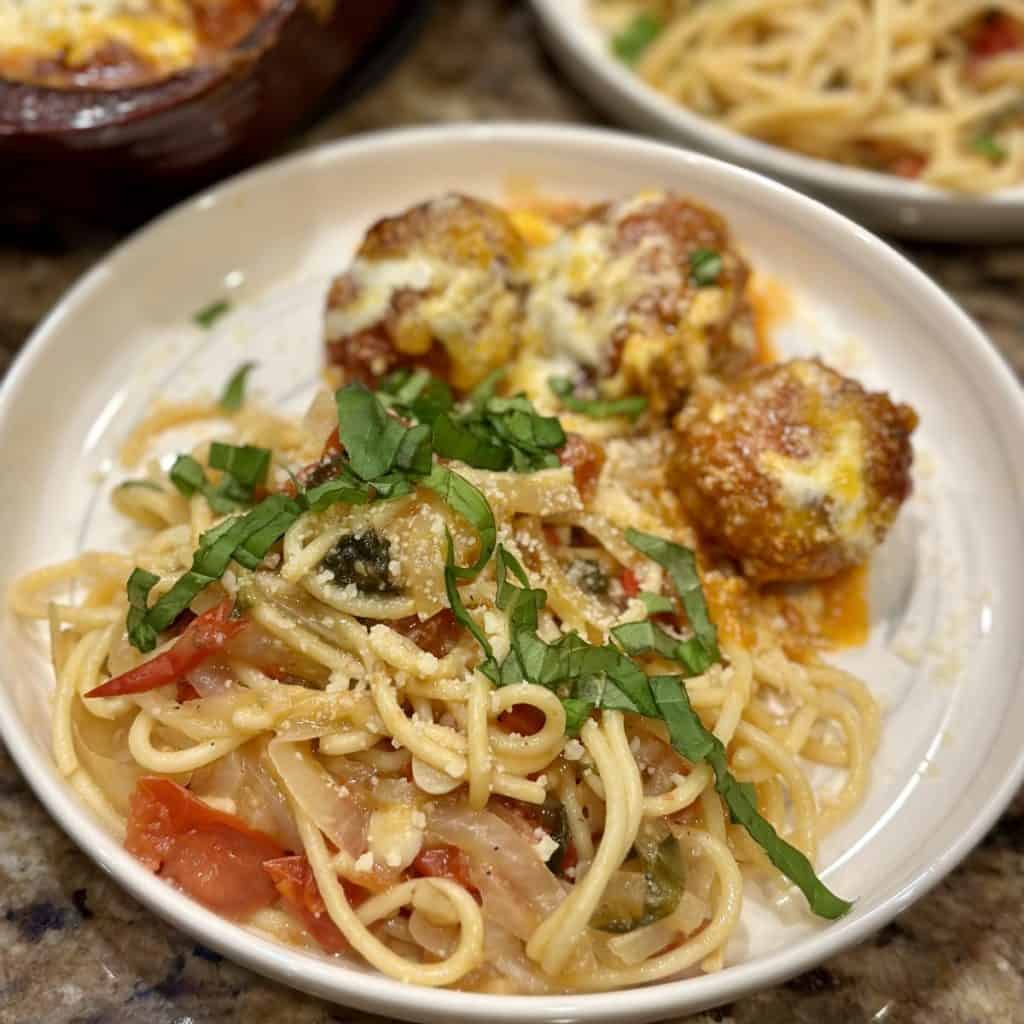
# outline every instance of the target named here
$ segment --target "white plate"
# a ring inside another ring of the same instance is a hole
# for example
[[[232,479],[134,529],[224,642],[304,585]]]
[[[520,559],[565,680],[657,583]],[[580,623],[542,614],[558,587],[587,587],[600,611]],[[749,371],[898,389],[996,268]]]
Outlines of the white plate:
[[[0,399],[0,492],[5,496],[0,569],[5,578],[87,547],[114,546],[123,536],[104,499],[111,483],[110,460],[120,440],[153,399],[216,390],[243,357],[261,361],[253,382],[264,397],[296,409],[308,394],[320,360],[319,312],[329,276],[345,263],[362,232],[375,218],[451,188],[499,198],[507,182],[528,183],[547,194],[598,200],[658,185],[682,190],[724,213],[755,266],[789,286],[795,309],[776,337],[784,352],[817,351],[915,405],[921,414],[917,492],[875,565],[872,644],[847,656],[887,707],[883,739],[866,803],[822,850],[829,883],[859,900],[848,918],[828,926],[814,921],[794,901],[780,917],[749,892],[742,929],[723,972],[626,992],[586,996],[516,998],[417,990],[380,976],[273,945],[207,912],[143,869],[102,830],[59,778],[49,758],[49,667],[41,632],[3,618],[0,718],[4,739],[35,791],[70,835],[132,894],[204,943],[265,974],[339,1002],[413,1019],[495,1021],[646,1020],[703,1008],[777,982],[860,940],[923,894],[959,861],[996,818],[1024,776],[1024,688],[1021,684],[1024,544],[1019,525],[1024,519],[1024,412],[1016,383],[976,328],[930,281],[884,244],[827,208],[752,173],[661,145],[609,133],[528,125],[451,127],[367,137],[304,153],[248,174],[178,208],[129,240],[82,280],[40,328],[8,377]],[[228,291],[238,308],[207,333],[192,325],[190,313]],[[919,651],[918,663],[907,663],[893,649]]]
[[[964,196],[894,176],[848,167],[809,157],[747,137],[678,105],[653,88],[610,53],[606,39],[588,13],[589,0],[531,0],[555,55],[574,82],[606,111],[629,127],[688,145],[734,163],[753,168],[821,198],[878,231],[890,232],[901,237],[986,243],[1024,239],[1024,185],[984,197]]]

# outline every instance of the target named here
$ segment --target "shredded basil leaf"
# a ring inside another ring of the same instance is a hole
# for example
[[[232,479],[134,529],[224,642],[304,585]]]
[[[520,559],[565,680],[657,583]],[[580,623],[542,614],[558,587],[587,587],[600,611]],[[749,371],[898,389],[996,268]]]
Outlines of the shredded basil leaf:
[[[339,392],[339,423],[346,416],[358,418],[359,423],[341,434],[356,472],[366,480],[374,480],[392,468],[409,469],[424,475],[429,472],[430,453],[486,470],[528,472],[560,465],[556,452],[565,444],[566,437],[556,417],[542,417],[525,396],[499,397],[495,392],[504,370],[492,372],[460,407],[455,407],[450,388],[425,370],[398,370],[385,379],[374,396],[356,384]],[[429,438],[420,452],[420,460],[414,465],[404,465],[401,458],[392,459],[392,447],[401,446],[400,423],[390,427],[384,420],[390,407],[416,422]],[[373,442],[375,460],[367,461],[366,448]],[[354,389],[359,395],[346,394]]]
[[[195,313],[193,317],[196,324],[205,329],[211,328],[215,322],[231,310],[231,305],[229,301],[222,299],[212,302]]]
[[[803,892],[812,910],[821,917],[834,920],[848,912],[852,904],[834,895],[817,877],[811,864],[803,854],[780,837],[768,821],[761,817],[742,786],[728,770],[726,750],[721,741],[705,728],[690,704],[684,682],[677,676],[661,676],[650,678],[650,686],[661,717],[667,725],[671,741],[676,750],[693,763],[708,762],[714,770],[717,790],[724,800],[732,816],[765,851],[772,863]]]
[[[155,491],[159,493],[163,493],[163,488],[153,481],[143,478],[138,479],[129,479],[118,483],[116,489],[125,489],[138,488]]]
[[[364,480],[371,481],[386,474],[394,466],[408,429],[388,413],[378,398],[361,384],[352,383],[337,391],[336,398],[339,427],[339,439],[347,454],[353,471]]]
[[[973,150],[993,162],[1001,161],[1007,157],[1007,150],[1000,144],[992,134],[987,132],[976,135],[971,144]]]
[[[446,529],[446,541],[447,545],[444,575],[446,594],[450,608],[457,622],[468,630],[481,647],[485,655],[485,660],[478,668],[489,678],[493,679],[497,672],[497,665],[492,646],[483,631],[469,613],[458,591],[457,580],[464,571],[456,564],[454,556],[454,543],[449,530]]]
[[[169,471],[169,478],[179,492],[188,498],[197,492],[203,495],[212,510],[218,514],[226,514],[243,508],[251,502],[251,489],[242,485],[232,477],[227,476],[217,485],[212,484],[207,478],[201,464],[190,455],[179,455]]]
[[[507,369],[503,367],[491,371],[484,379],[469,395],[466,403],[469,409],[476,412],[482,412],[489,401],[496,395],[498,386],[507,374]]]
[[[439,456],[458,459],[473,467],[502,471],[510,468],[523,473],[559,466],[557,450],[564,446],[566,437],[557,417],[546,417],[539,414],[524,394],[508,398],[492,395],[491,390],[498,381],[493,374],[470,399],[459,413],[439,417],[434,428],[434,448]]]
[[[304,492],[301,499],[312,512],[322,512],[332,505],[339,502],[356,505],[362,505],[371,502],[377,494],[375,487],[356,477],[349,467],[343,463],[338,466],[337,476]]]
[[[685,547],[652,535],[629,528],[626,532],[626,539],[631,545],[667,570],[672,580],[694,634],[690,639],[681,643],[679,650],[680,659],[694,675],[705,671],[720,658],[716,628],[710,620],[693,551]]]
[[[648,405],[647,399],[642,396],[630,396],[619,399],[588,399],[575,396],[573,383],[567,378],[553,377],[548,380],[549,388],[560,400],[562,405],[569,410],[596,419],[604,419],[619,416],[625,416],[635,420],[645,411]]]
[[[221,470],[233,478],[244,487],[251,489],[264,484],[271,459],[271,451],[265,448],[250,446],[236,446],[214,441],[210,446],[209,463],[212,468]]]
[[[433,425],[433,446],[436,453],[443,458],[455,459],[473,467],[497,471],[507,470],[512,462],[512,454],[507,446],[493,442],[479,426],[459,421],[446,413],[438,416]]]
[[[503,545],[498,548],[498,605],[509,615],[510,649],[494,681],[500,686],[526,681],[557,691],[564,684],[574,687],[568,698],[583,702],[572,706],[573,717],[586,717],[590,710],[599,707],[627,710],[655,718],[657,711],[643,671],[613,645],[594,646],[575,633],[565,634],[550,644],[537,635],[538,614],[546,601],[546,591],[529,587],[526,574],[516,558]],[[513,585],[506,576],[509,569],[523,586]]]
[[[475,529],[479,537],[479,550],[477,558],[470,567],[454,567],[456,578],[469,579],[477,576],[490,559],[495,549],[497,532],[493,513],[484,495],[466,479],[445,466],[435,464],[429,475],[421,481],[422,485],[434,491],[454,511],[465,518]]]
[[[624,934],[662,919],[672,913],[678,905],[683,890],[684,870],[680,846],[674,835],[666,829],[667,834],[659,841],[646,836],[650,826],[641,829],[634,846],[639,860],[643,866],[644,896],[642,911],[638,906],[632,915],[627,908],[615,905],[613,887],[611,899],[604,899],[591,919],[590,926],[613,934]]]
[[[563,698],[562,703],[566,718],[565,733],[571,737],[577,737],[583,725],[589,718],[594,709],[594,704],[584,698]]]
[[[621,624],[613,628],[611,634],[627,653],[633,657],[654,654],[672,660],[681,661],[679,650],[681,641],[673,637],[659,626],[649,620]]]
[[[190,455],[179,455],[169,471],[169,476],[173,484],[184,496],[189,497],[209,485],[201,464]]]
[[[572,840],[565,806],[560,800],[552,797],[536,808],[541,826],[557,844],[557,848],[548,859],[546,863],[549,870],[557,876],[563,877],[564,859]]]
[[[224,515],[252,504],[254,488],[264,482],[272,453],[267,449],[246,446],[240,447],[213,441],[210,448],[210,467],[224,471],[224,478],[217,484],[212,484],[207,478],[203,467],[191,455],[179,455],[169,472],[169,478],[180,493],[188,497],[198,492],[203,495],[214,512]]]
[[[737,784],[755,810],[758,810],[756,786],[751,782],[739,781]],[[730,812],[730,817],[733,824],[740,824],[739,820]]]
[[[202,535],[191,566],[155,604],[128,626],[132,644],[145,653],[155,648],[158,634],[172,624],[179,614],[187,608],[199,593],[222,576],[232,560],[249,569],[255,569],[273,546],[305,510],[301,503],[278,493],[267,498],[246,514],[222,522]]]
[[[667,614],[675,614],[675,606],[671,599],[659,594],[645,591],[638,595],[640,601],[645,605],[648,615]]]
[[[722,270],[723,264],[721,254],[714,250],[703,248],[692,251],[690,255],[690,267],[692,279],[700,286],[706,286],[715,284]]]
[[[438,416],[453,409],[454,401],[450,387],[443,381],[424,369],[413,370],[406,368],[395,371],[382,381],[377,391],[378,396],[386,406],[407,412],[422,423],[433,425]]]
[[[150,650],[156,645],[157,634],[146,621],[148,595],[152,588],[159,581],[159,577],[141,568],[135,568],[128,578],[126,587],[129,604],[126,626],[129,637],[133,644],[143,650]]]
[[[661,20],[649,12],[641,12],[634,16],[631,20],[611,41],[611,48],[616,57],[630,65],[635,64],[646,50],[662,31],[664,26]]]
[[[228,412],[234,412],[239,410],[244,402],[248,376],[256,366],[256,362],[246,362],[237,368],[228,381],[218,403],[221,409]]]

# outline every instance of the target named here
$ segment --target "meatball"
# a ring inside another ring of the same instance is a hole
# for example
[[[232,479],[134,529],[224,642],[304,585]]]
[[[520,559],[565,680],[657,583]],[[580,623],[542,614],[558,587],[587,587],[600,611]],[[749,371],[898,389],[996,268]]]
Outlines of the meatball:
[[[911,490],[912,434],[918,419],[911,407],[892,402],[886,394],[870,392],[816,360],[797,360],[748,370],[729,385],[704,389],[675,420],[680,442],[670,475],[698,529],[739,562],[746,576],[757,581],[806,581],[826,578],[847,567],[863,562],[882,540]]]
[[[672,194],[646,193],[629,199],[592,208],[531,258],[532,289],[527,300],[526,335],[528,347],[555,362],[584,389],[610,397],[639,393],[645,395],[656,414],[677,410],[697,378],[706,374],[729,376],[752,364],[756,338],[745,296],[748,268],[731,244],[725,223],[718,215]]]
[[[348,270],[333,281],[327,300],[325,328],[329,362],[342,367],[349,376],[371,384],[398,366],[421,365],[444,377],[459,390],[468,390],[512,357],[521,331],[522,291],[515,278],[524,260],[524,244],[506,214],[493,204],[458,195],[450,195],[414,207],[397,216],[380,220],[369,230]]]

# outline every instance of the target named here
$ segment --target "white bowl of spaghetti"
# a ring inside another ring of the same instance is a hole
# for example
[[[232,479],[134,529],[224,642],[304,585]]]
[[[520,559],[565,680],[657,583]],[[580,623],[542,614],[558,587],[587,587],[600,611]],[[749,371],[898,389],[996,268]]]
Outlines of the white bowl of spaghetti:
[[[811,0],[780,4],[766,0],[732,3],[637,3],[615,0],[535,0],[534,5],[553,49],[569,75],[604,108],[631,127],[671,139],[773,176],[827,201],[876,230],[922,239],[982,242],[1024,238],[1024,131],[1020,104],[1024,88],[1024,14],[1014,1],[988,4],[974,2],[901,4],[853,0],[837,5]]]
[[[911,264],[837,214],[764,178],[659,144],[555,126],[464,126],[363,137],[248,173],[165,216],[112,254],[46,320],[4,383],[0,419],[7,517],[0,728],[39,798],[81,847],[143,903],[239,963],[346,1005],[416,1020],[651,1020],[736,998],[780,980],[863,938],[923,894],[981,838],[1024,777],[1019,565],[1023,423],[1018,387],[975,327]],[[839,419],[793,426],[806,443],[827,432],[825,463],[801,463],[808,450],[764,451],[760,465],[798,517],[825,513],[805,495],[824,485],[837,509],[792,548],[760,544],[779,524],[751,531],[741,490],[722,492],[692,459],[742,459],[763,409],[802,415],[779,396],[820,394]],[[636,330],[583,374],[573,325],[615,324],[621,287],[682,289],[632,306]],[[439,378],[464,395],[497,365],[511,364],[516,383],[451,405]],[[478,349],[455,341],[448,297],[476,305]],[[836,583],[763,583],[829,576],[893,528],[862,569]],[[508,317],[546,326],[517,356],[502,348]],[[688,480],[710,480],[684,518],[673,502]],[[670,488],[659,482],[665,441],[681,432]],[[450,275],[430,261],[455,239]],[[254,362],[244,402],[239,364]]]

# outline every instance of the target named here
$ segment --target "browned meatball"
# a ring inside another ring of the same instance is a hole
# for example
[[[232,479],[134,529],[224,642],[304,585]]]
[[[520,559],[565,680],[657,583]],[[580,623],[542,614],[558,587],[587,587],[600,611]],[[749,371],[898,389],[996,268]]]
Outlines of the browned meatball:
[[[348,270],[335,280],[328,295],[325,326],[329,362],[345,369],[349,376],[371,382],[400,365],[424,365],[449,379],[458,389],[470,389],[512,356],[519,338],[522,298],[513,277],[524,259],[523,243],[505,213],[491,203],[451,194],[376,223],[367,234]]]
[[[816,360],[797,360],[747,371],[730,384],[701,392],[676,419],[680,448],[671,474],[698,528],[740,562],[746,576],[758,581],[802,581],[826,578],[849,566],[863,562],[884,537],[911,488],[911,434],[917,423],[916,413],[907,405],[895,404],[884,393],[871,393]]]
[[[592,208],[531,259],[533,286],[528,299],[526,335],[529,346],[560,366],[561,371],[607,396],[643,393],[657,414],[677,409],[696,379],[705,374],[730,375],[752,363],[756,339],[745,294],[748,268],[731,243],[726,225],[718,215],[678,196],[650,191],[625,200]]]

